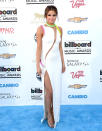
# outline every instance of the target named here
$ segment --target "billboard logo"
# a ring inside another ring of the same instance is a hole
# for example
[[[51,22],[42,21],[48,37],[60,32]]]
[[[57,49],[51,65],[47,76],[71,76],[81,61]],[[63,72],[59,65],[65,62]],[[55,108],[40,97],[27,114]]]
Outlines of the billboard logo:
[[[72,41],[64,42],[64,51],[65,55],[70,54],[91,54],[91,41],[87,41],[89,40],[85,41],[84,40],[82,41]]]
[[[32,89],[31,87],[31,98],[34,99],[38,99],[38,100],[43,98],[41,98],[42,92],[43,91],[39,88]]]
[[[1,68],[0,66],[0,72],[16,72],[17,70],[17,72],[21,71],[21,67],[20,66],[18,67],[13,67],[9,68],[11,67],[6,67],[2,66]]]
[[[87,42],[76,42],[72,41],[74,42],[63,42],[65,43],[65,47],[91,47],[91,41]]]
[[[72,8],[79,8],[81,6],[85,6],[85,4],[84,0],[73,0],[69,1],[72,2]]]
[[[10,64],[9,66],[7,65],[5,66],[1,66],[0,69],[0,78],[21,78],[21,68],[22,67],[18,66],[13,67],[15,66],[12,67]]]
[[[6,9],[2,8],[2,10],[0,7],[0,22],[17,22],[18,21],[17,14],[17,9]]]
[[[54,4],[54,0],[26,0],[26,4]]]
[[[68,21],[69,22],[81,23],[83,21],[87,21],[88,18],[75,17],[73,18],[69,18]]]
[[[10,2],[8,3],[13,2],[14,2],[14,0],[0,0],[0,2]]]

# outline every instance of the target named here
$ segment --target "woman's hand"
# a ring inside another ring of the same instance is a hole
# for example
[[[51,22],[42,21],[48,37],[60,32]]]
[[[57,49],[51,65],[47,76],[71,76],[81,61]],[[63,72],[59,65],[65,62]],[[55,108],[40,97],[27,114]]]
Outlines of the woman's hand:
[[[41,76],[42,71],[40,66],[37,66],[37,73]]]
[[[62,73],[64,73],[66,69],[65,64],[62,64]]]

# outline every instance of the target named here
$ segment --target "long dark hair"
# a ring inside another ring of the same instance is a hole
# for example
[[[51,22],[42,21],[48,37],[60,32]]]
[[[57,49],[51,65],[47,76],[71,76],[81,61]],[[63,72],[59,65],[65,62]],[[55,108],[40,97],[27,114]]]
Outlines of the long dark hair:
[[[56,7],[52,5],[49,6],[48,5],[45,9],[44,17],[46,18],[49,11],[55,11],[57,17],[58,13],[58,11]]]

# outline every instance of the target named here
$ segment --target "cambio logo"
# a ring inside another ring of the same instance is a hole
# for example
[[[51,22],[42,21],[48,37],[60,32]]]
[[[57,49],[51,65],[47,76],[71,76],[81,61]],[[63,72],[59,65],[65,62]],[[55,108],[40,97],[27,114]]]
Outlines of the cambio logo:
[[[0,8],[0,16],[9,15],[17,15],[17,9],[13,10],[1,10]]]

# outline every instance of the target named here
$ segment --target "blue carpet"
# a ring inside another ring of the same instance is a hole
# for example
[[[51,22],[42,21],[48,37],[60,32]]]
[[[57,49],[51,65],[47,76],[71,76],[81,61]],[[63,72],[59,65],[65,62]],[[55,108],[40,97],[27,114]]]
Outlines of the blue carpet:
[[[58,131],[102,131],[102,105],[61,105],[60,116],[60,121],[57,125],[55,129],[53,128],[48,127],[47,122],[46,120],[42,125],[40,121],[43,115],[43,107],[41,106],[8,106],[0,107],[0,131],[49,131],[53,130]]]

